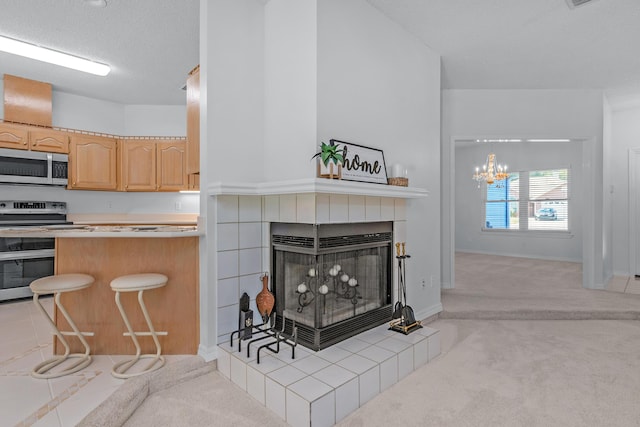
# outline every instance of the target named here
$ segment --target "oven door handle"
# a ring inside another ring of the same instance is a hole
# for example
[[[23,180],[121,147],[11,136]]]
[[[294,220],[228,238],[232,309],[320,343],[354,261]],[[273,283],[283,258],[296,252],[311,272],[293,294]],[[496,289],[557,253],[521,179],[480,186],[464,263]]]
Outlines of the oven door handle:
[[[42,249],[40,250],[19,251],[1,252],[0,255],[0,261],[4,261],[19,260],[28,259],[49,258],[54,257],[55,249]]]

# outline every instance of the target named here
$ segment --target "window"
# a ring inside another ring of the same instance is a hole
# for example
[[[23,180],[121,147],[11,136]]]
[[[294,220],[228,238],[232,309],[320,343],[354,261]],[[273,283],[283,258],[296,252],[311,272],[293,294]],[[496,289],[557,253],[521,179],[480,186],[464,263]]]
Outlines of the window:
[[[535,231],[540,230],[568,231],[569,187],[570,183],[569,174],[569,169],[553,169],[511,173],[508,179],[486,186],[485,211],[485,220],[483,226],[485,230],[493,229],[526,231],[531,230]]]

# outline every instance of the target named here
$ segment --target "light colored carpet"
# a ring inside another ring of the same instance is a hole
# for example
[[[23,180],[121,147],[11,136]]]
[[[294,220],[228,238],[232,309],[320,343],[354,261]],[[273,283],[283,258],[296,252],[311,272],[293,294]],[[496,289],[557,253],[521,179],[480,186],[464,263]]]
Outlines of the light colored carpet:
[[[494,320],[441,319],[429,325],[441,331],[442,355],[413,373],[360,408],[341,422],[339,426],[563,426],[640,426],[640,406],[636,402],[640,391],[640,322],[633,320],[501,320],[521,311],[534,318],[544,319],[562,312],[568,318],[576,313],[595,317],[604,312],[619,316],[640,311],[640,296],[581,289],[580,264],[496,257],[463,254],[457,266],[457,289],[443,292],[445,316],[493,316]],[[124,425],[130,426],[277,426],[285,423],[217,372],[208,372],[180,384],[151,393]],[[515,276],[509,271],[517,266],[530,268],[528,273]]]

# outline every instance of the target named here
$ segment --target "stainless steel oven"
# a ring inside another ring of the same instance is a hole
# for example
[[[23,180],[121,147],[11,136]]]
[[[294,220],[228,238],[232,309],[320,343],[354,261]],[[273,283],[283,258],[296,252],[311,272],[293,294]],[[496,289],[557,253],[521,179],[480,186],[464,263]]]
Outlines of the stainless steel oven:
[[[54,251],[55,239],[48,237],[24,237],[25,232],[37,227],[58,224],[67,224],[66,215],[66,202],[14,201],[0,201],[0,301],[28,297],[32,295],[29,285],[33,280],[54,274]]]

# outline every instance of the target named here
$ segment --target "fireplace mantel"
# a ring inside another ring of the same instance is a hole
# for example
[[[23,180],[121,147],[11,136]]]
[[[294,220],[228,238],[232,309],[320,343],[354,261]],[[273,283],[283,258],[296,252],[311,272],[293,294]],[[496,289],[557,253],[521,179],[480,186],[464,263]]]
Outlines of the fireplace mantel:
[[[342,180],[320,179],[302,179],[294,180],[258,183],[226,182],[218,182],[210,184],[207,188],[207,194],[211,196],[226,195],[250,195],[257,196],[290,194],[311,193],[357,195],[379,197],[387,197],[405,199],[428,197],[428,190],[421,188],[374,184]]]

